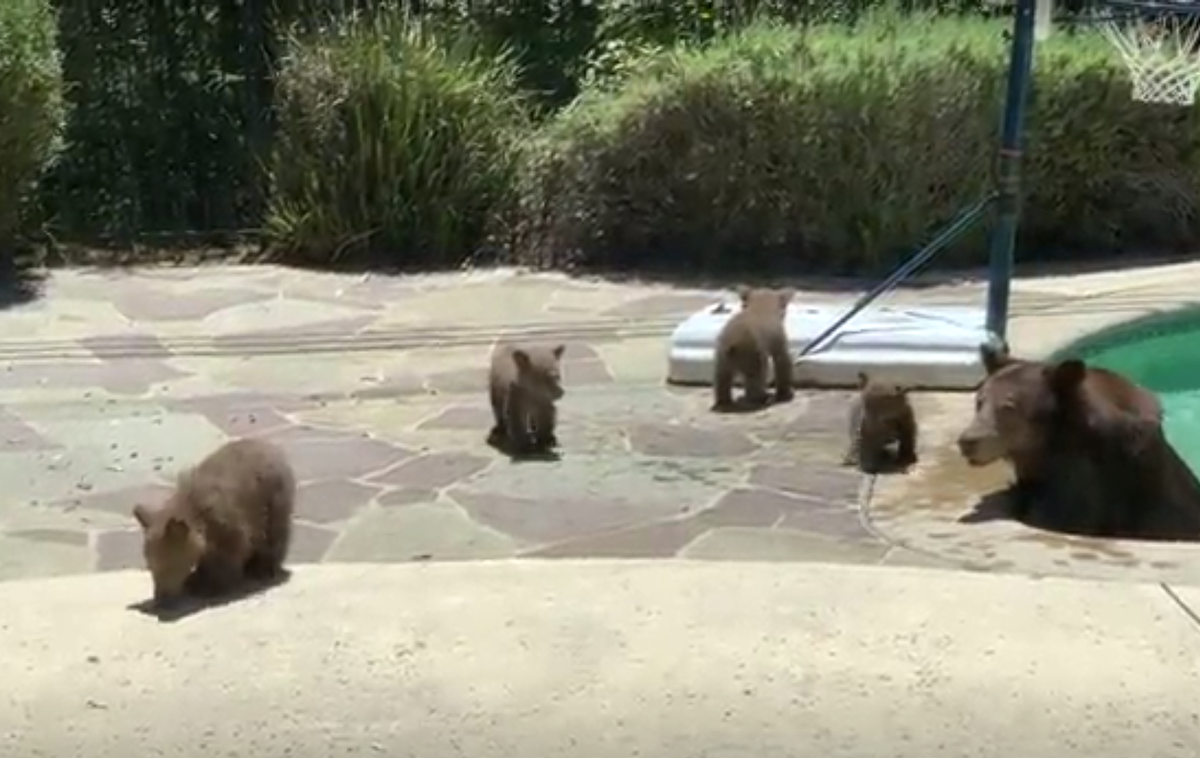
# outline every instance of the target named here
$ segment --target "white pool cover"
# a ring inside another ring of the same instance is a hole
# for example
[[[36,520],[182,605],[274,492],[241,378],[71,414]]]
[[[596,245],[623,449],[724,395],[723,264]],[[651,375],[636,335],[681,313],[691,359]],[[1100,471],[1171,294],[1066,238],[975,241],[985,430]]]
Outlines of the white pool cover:
[[[871,306],[856,316],[796,365],[796,384],[819,387],[846,387],[854,384],[860,371],[918,389],[971,389],[984,377],[979,355],[980,344],[996,339],[985,329],[985,313],[983,307],[941,306]],[[670,339],[668,382],[687,385],[712,385],[715,340],[724,324],[741,308],[734,298],[724,303],[718,302],[692,315],[676,328]],[[787,328],[792,355],[798,358],[801,350],[846,312],[851,303],[802,307],[794,304],[788,309]]]

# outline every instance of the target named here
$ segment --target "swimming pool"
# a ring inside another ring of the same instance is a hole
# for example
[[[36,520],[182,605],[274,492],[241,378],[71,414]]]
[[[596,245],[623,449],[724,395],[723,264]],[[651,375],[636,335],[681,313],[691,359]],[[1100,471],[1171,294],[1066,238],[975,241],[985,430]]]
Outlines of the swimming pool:
[[[1079,356],[1089,363],[1118,372],[1159,394],[1164,408],[1166,433],[1172,444],[1194,471],[1200,474],[1200,308],[1188,308],[1119,325],[1090,336],[1061,351],[1060,356]]]

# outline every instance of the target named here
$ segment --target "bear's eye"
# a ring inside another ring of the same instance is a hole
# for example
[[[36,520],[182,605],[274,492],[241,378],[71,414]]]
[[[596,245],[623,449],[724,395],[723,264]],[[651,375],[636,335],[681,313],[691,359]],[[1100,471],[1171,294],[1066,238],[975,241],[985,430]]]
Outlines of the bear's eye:
[[[983,404],[983,398],[982,394],[977,394],[975,397],[975,408],[976,412],[981,411]]]

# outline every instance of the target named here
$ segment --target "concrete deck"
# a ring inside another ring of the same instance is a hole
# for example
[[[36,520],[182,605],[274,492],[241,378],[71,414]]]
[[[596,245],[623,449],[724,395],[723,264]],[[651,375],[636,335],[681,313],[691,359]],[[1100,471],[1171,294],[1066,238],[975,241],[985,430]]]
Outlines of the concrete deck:
[[[133,572],[0,584],[0,670],[7,694],[0,709],[0,756],[70,755],[122,758],[132,755],[281,756],[463,756],[495,758],[734,756],[852,758],[1148,756],[1190,758],[1200,753],[1200,707],[1193,696],[1200,684],[1200,628],[1163,587],[902,569],[791,564],[667,562],[503,562],[462,564],[303,567],[288,585],[252,599],[165,625],[124,607],[144,597],[145,578]],[[1195,608],[1200,594],[1183,588],[1182,601]]]

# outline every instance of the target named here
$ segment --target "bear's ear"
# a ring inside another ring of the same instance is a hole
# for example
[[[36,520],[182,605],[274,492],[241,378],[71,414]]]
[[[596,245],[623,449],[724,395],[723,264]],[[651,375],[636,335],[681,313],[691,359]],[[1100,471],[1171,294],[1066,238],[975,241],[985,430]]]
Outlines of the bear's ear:
[[[784,288],[777,291],[780,308],[786,311],[789,304],[794,298],[796,293],[793,288]]]
[[[860,371],[857,376],[858,381],[858,385],[860,389],[865,389],[870,382],[870,378],[868,374],[864,371]]]
[[[134,518],[143,529],[148,529],[152,520],[152,512],[150,508],[144,504],[139,503],[134,506],[133,511]]]
[[[743,307],[746,306],[753,291],[752,287],[745,285],[741,285],[736,287],[735,291]]]
[[[1012,362],[1012,359],[1007,344],[997,346],[990,343],[985,343],[980,346],[980,354],[982,362],[986,372],[989,376],[995,373],[1005,366]]]
[[[1068,359],[1046,368],[1051,386],[1059,396],[1066,396],[1074,393],[1085,379],[1087,370],[1086,364],[1082,360],[1076,359]]]
[[[561,359],[564,353],[566,348],[565,344],[559,344],[553,347],[552,352],[556,360]]]

